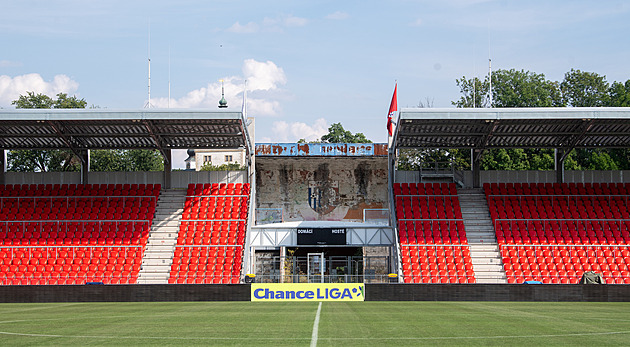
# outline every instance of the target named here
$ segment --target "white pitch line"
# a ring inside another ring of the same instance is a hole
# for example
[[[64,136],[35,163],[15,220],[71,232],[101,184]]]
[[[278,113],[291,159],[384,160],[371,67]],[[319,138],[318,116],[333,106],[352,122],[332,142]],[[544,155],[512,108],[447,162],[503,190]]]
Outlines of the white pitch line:
[[[23,333],[10,332],[0,331],[0,335],[26,336],[29,337],[43,337],[66,338],[81,338],[104,339],[139,339],[172,340],[223,340],[227,341],[232,340],[284,340],[282,341],[291,340],[307,340],[307,337],[302,338],[298,337],[193,337],[154,336],[124,336],[102,335],[69,335],[47,334]]]
[[[319,303],[313,326],[312,336],[310,345],[311,347],[315,347],[317,346],[318,334],[318,329],[322,304],[322,302],[319,302]]]
[[[323,338],[321,339],[332,341],[369,340],[411,341],[416,340],[440,340],[491,339],[522,338],[539,338],[543,337],[547,338],[558,337],[587,336],[596,336],[626,334],[630,334],[630,331],[612,331],[608,332],[578,333],[556,334],[528,335],[479,336],[451,336],[423,337],[375,337]],[[46,334],[22,333],[0,331],[0,335],[6,335],[36,337],[71,338],[115,339],[139,339],[172,340],[199,340],[222,341],[236,340],[240,341],[257,340],[295,340],[295,341],[308,339],[309,338],[291,337],[196,337],[192,336],[188,337],[150,336],[132,336],[94,335],[68,335]],[[315,334],[315,340],[310,341],[312,345],[317,342],[317,338]],[[320,313],[321,302],[317,312]],[[317,330],[314,325],[314,332]]]

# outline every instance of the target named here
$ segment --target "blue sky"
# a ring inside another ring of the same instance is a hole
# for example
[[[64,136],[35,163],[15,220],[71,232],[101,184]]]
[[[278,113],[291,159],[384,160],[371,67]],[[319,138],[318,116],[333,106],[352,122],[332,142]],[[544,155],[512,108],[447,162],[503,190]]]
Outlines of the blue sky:
[[[229,107],[240,109],[244,79],[248,79],[248,113],[256,118],[256,142],[314,139],[324,134],[331,123],[340,122],[351,132],[362,132],[375,142],[386,142],[386,115],[396,79],[400,107],[412,107],[431,99],[434,107],[452,107],[450,102],[460,97],[455,78],[486,75],[489,54],[495,69],[522,69],[545,74],[548,79],[559,80],[572,68],[600,73],[610,82],[630,80],[630,1],[496,1],[489,0],[399,1],[102,1],[22,1],[4,0],[0,19],[0,107],[11,108],[10,101],[29,90],[53,95],[59,92],[75,94],[92,104],[108,108],[142,108],[147,100],[147,65],[149,26],[151,35],[152,105],[167,108],[170,57],[171,107],[215,108],[220,97],[220,79],[224,79]]]

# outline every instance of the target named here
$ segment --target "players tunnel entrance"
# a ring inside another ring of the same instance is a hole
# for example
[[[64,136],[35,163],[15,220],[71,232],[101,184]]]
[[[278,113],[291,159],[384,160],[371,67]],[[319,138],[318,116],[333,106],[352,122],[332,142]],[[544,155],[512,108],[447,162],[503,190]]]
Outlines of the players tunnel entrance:
[[[387,282],[391,261],[389,254],[373,250],[379,247],[314,247],[302,246],[300,247],[283,247],[276,251],[256,251],[256,281],[270,283],[382,283]]]

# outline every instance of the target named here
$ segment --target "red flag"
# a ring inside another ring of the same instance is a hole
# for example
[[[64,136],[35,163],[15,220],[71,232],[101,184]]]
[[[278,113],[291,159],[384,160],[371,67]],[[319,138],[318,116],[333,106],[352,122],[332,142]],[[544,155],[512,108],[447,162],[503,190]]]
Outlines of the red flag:
[[[393,122],[392,118],[395,111],[396,112],[398,108],[397,103],[397,84],[396,82],[395,88],[389,109],[387,123],[387,128],[389,136],[392,136],[393,130]]]

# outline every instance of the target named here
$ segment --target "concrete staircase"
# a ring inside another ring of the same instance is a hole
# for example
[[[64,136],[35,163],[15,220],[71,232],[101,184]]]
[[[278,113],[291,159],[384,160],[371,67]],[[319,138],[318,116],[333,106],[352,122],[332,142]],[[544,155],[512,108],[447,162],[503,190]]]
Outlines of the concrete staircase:
[[[176,243],[185,200],[186,190],[176,189],[169,190],[162,190],[156,206],[156,211],[151,230],[149,235],[142,262],[142,267],[140,271],[137,283],[142,284],[167,284]]]
[[[502,261],[491,218],[489,213],[489,209],[483,189],[458,189],[458,195],[468,241],[470,248],[470,252],[477,283],[508,283],[503,266]]]

